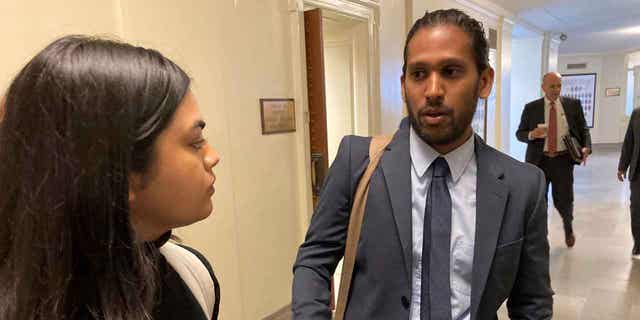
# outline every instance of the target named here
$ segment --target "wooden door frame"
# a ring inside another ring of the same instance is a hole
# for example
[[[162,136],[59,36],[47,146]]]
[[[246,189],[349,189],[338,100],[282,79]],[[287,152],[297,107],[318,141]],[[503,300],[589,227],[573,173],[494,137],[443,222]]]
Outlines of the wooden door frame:
[[[379,134],[381,129],[380,120],[380,99],[379,42],[380,0],[289,0],[288,4],[290,25],[293,90],[297,108],[296,109],[296,147],[297,164],[295,171],[297,178],[298,201],[300,233],[300,240],[303,241],[312,213],[312,202],[310,164],[309,122],[305,47],[304,28],[304,8],[312,7],[327,9],[366,22],[368,26],[368,50],[369,66],[368,75],[369,87],[368,126],[370,135]]]

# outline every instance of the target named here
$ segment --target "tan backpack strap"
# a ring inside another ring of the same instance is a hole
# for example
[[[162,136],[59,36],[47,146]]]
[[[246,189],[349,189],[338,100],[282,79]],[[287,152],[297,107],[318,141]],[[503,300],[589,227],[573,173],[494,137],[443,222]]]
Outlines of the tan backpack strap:
[[[371,139],[369,150],[369,157],[370,161],[358,184],[353,201],[350,216],[346,242],[344,258],[340,284],[338,300],[334,319],[343,320],[346,309],[351,283],[355,261],[357,246],[360,236],[361,227],[363,222],[365,208],[369,186],[369,182],[382,156],[387,145],[391,142],[392,136],[376,136]]]

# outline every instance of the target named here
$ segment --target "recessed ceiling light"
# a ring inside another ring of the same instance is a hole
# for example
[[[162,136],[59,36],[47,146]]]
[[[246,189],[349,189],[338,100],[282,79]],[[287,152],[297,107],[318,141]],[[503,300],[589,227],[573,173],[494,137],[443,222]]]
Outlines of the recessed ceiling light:
[[[640,34],[640,26],[634,26],[636,27],[631,27],[620,29],[619,28],[618,33],[627,34]]]

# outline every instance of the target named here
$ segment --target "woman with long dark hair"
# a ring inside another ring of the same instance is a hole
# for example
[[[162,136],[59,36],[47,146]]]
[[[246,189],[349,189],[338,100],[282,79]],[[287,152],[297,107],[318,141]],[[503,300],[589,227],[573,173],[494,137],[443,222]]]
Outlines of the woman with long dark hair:
[[[0,122],[0,319],[40,320],[85,319],[216,319],[218,310],[219,290],[212,269],[204,257],[193,249],[168,242],[173,228],[189,225],[211,215],[215,176],[212,169],[221,159],[203,137],[204,122],[190,87],[190,79],[182,69],[156,51],[114,41],[83,36],[67,36],[52,43],[34,57],[15,77],[4,97],[4,115]]]

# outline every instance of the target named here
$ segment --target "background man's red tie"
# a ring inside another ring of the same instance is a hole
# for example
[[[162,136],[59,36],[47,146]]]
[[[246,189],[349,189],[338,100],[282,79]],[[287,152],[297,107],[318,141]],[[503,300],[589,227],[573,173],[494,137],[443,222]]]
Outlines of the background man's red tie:
[[[548,152],[553,153],[557,152],[557,118],[556,113],[555,102],[551,100],[550,105],[548,125],[547,142]]]

